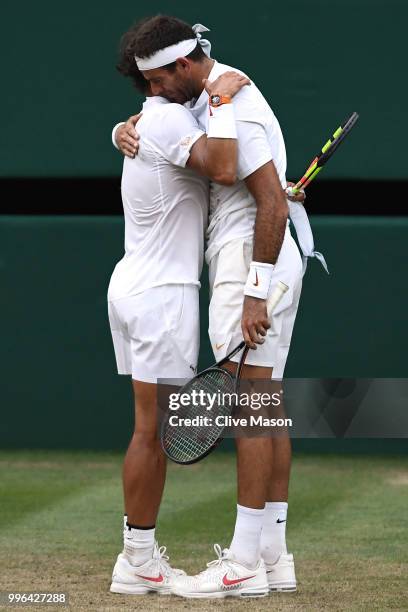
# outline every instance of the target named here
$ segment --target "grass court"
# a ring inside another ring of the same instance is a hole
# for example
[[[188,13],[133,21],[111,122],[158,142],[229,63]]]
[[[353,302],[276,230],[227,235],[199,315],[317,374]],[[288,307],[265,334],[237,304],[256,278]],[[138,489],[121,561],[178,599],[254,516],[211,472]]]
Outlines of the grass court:
[[[320,456],[300,454],[294,457],[287,532],[289,549],[295,556],[299,590],[294,594],[276,594],[264,599],[251,600],[197,601],[153,595],[144,598],[109,594],[110,576],[116,556],[121,549],[122,507],[120,474],[122,457],[118,454],[73,452],[0,452],[0,512],[1,591],[68,592],[71,610],[172,610],[318,611],[406,610],[408,606],[408,513],[408,463],[405,457]],[[168,478],[157,531],[159,543],[166,546],[173,565],[195,573],[205,568],[206,562],[213,559],[213,542],[227,547],[231,539],[235,513],[235,458],[231,453],[216,452],[201,463],[187,467],[169,465]],[[25,606],[25,610],[64,610],[60,607]]]

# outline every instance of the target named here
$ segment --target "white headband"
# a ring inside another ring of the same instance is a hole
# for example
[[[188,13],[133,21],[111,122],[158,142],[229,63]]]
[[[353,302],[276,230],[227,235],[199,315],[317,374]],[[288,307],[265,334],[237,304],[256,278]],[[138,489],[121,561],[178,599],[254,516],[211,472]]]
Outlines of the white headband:
[[[135,61],[140,71],[155,69],[175,62],[178,58],[187,56],[192,51],[196,48],[197,44],[200,44],[205,54],[210,58],[211,44],[208,40],[201,38],[201,32],[211,31],[201,24],[196,24],[191,28],[196,35],[196,38],[184,40],[160,50],[154,53],[150,56],[146,58],[140,58],[135,55]]]

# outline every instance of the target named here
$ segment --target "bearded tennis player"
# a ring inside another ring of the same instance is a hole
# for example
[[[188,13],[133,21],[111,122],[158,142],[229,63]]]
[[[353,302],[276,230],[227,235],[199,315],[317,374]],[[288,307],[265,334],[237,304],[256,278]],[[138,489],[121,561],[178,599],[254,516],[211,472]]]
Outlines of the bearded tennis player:
[[[111,278],[108,293],[109,318],[118,372],[132,377],[135,406],[135,429],[124,461],[123,474],[125,517],[123,551],[119,554],[112,575],[111,592],[124,594],[169,593],[174,577],[184,572],[172,569],[164,547],[159,547],[155,539],[155,528],[166,475],[166,460],[158,439],[157,392],[161,378],[189,378],[196,370],[199,345],[199,306],[198,295],[204,250],[204,231],[206,226],[209,200],[207,176],[215,183],[231,184],[235,182],[237,159],[237,140],[232,104],[230,116],[221,123],[215,115],[207,136],[187,109],[164,98],[149,96],[143,106],[143,114],[138,124],[140,147],[138,157],[124,159],[121,187],[125,222],[125,255],[116,266]],[[122,73],[131,77],[137,88],[150,95],[150,87],[137,68],[129,39],[126,35],[122,42],[119,67]],[[230,98],[250,80],[240,74],[228,72],[212,83],[205,79],[204,84],[210,95],[213,88],[223,96]]]
[[[233,69],[210,58],[206,52],[209,43],[200,34],[208,29],[198,24],[194,28],[174,17],[158,16],[146,20],[130,32],[136,64],[149,84],[153,94],[184,106],[209,136],[214,117],[226,126],[233,112],[238,145],[237,180],[231,185],[211,183],[206,258],[209,268],[211,296],[209,316],[209,333],[216,359],[220,359],[243,338],[252,349],[242,376],[250,379],[281,380],[287,358],[302,285],[302,259],[288,227],[288,205],[286,195],[286,153],[279,122],[254,82],[240,90],[233,100],[213,88],[210,94],[203,86],[203,79],[213,80]],[[233,538],[228,550],[215,545],[217,559],[197,576],[176,576],[172,592],[185,597],[263,596],[270,591],[296,591],[296,582],[293,556],[287,552],[285,532],[291,452],[289,437],[273,438],[241,438],[236,440],[238,460],[238,506]],[[115,127],[113,137],[118,147],[132,158],[139,144],[131,120]],[[287,284],[289,289],[269,323],[266,310],[266,301],[269,291],[280,280]],[[306,222],[298,227],[306,236],[309,229]]]

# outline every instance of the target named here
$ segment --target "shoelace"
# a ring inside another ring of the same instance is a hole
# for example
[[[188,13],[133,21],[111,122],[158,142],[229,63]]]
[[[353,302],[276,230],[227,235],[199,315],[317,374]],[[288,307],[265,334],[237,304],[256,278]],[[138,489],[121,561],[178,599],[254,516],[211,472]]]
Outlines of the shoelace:
[[[157,540],[155,543],[153,554],[153,559],[156,561],[158,573],[160,573],[160,571],[163,567],[163,569],[167,575],[172,571],[172,569],[168,562],[169,560],[169,556],[165,554],[167,549],[165,545],[160,547],[159,548]]]
[[[228,550],[226,549],[222,550],[220,545],[216,543],[215,545],[214,543],[214,550],[218,558],[214,560],[207,563],[207,568],[212,569],[216,569],[221,566],[222,566],[225,561],[227,558]],[[203,570],[201,574],[209,570]]]

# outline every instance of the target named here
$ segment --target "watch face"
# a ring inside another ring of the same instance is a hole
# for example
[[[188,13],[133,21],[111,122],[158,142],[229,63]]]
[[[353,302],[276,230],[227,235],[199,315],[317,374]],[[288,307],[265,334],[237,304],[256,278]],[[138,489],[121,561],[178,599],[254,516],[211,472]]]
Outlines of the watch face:
[[[221,100],[219,95],[213,95],[211,98],[211,102],[214,106],[215,105],[219,104]]]

